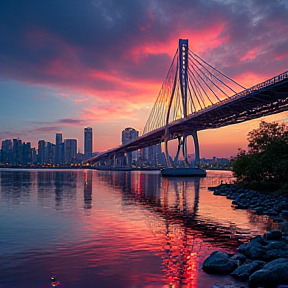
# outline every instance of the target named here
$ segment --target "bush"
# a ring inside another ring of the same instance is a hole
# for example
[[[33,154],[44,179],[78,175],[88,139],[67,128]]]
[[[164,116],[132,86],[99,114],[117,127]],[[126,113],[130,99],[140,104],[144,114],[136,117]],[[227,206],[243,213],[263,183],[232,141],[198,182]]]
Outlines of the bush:
[[[249,148],[248,152],[244,151],[241,151],[234,160],[232,169],[235,177],[236,177],[238,182],[247,187],[258,190],[269,190],[273,191],[281,189],[287,189],[288,185],[288,128],[285,124],[280,125],[277,123],[267,123],[262,121],[259,128],[248,133]]]

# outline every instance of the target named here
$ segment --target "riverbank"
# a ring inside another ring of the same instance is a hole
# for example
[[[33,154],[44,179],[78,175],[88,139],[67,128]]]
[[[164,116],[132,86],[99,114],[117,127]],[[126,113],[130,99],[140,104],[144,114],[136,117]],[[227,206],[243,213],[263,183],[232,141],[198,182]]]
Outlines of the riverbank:
[[[231,184],[222,184],[216,187],[210,187],[209,190],[213,192],[214,195],[219,196],[224,196],[228,199],[232,200],[231,206],[235,209],[249,209],[253,213],[259,215],[265,215],[269,217],[275,221],[280,223],[282,227],[282,232],[284,235],[288,235],[288,196],[271,193],[265,193],[248,189],[239,188],[237,185]]]
[[[243,281],[248,281],[249,288],[256,288],[260,287],[271,288],[288,288],[288,237],[284,236],[280,230],[272,230],[262,236],[258,235],[250,240],[250,242],[240,245],[237,249],[237,254],[230,254],[220,251],[215,251],[211,253],[209,257],[205,259],[202,269],[209,274],[229,274],[233,277]],[[235,286],[228,286],[231,288]]]
[[[283,231],[275,230],[270,231],[263,235],[258,235],[254,237],[248,242],[239,246],[236,254],[230,254],[219,251],[214,251],[203,263],[203,269],[206,273],[217,274],[229,274],[233,277],[243,281],[248,281],[249,287],[254,288],[261,287],[278,288],[288,288],[288,197],[283,195],[272,194],[263,193],[252,190],[239,188],[237,185],[229,184],[222,184],[216,187],[210,187],[209,190],[213,191],[213,194],[225,197],[232,200],[231,206],[235,209],[248,209],[254,213],[260,215],[265,215],[280,223]],[[235,286],[228,286],[231,288]]]

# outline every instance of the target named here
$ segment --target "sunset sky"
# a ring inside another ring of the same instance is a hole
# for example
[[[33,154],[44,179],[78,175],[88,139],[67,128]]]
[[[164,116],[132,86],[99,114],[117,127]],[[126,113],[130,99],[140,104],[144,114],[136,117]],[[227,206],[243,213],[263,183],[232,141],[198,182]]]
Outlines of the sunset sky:
[[[30,141],[35,148],[39,139],[55,143],[55,133],[62,132],[64,138],[77,138],[80,151],[83,152],[83,141],[84,127],[92,127],[94,135],[93,151],[103,151],[120,145],[121,131],[127,127],[132,127],[142,132],[145,124],[165,77],[177,48],[179,38],[188,39],[190,48],[203,59],[245,87],[249,87],[288,70],[288,0],[249,0],[245,1],[229,0],[192,0],[161,0],[48,0],[1,0],[0,5],[0,140],[19,138],[23,141]],[[277,115],[219,129],[199,132],[200,157],[228,157],[236,154],[239,147],[245,148],[247,144],[246,135],[252,129],[257,128],[261,120],[288,122],[288,111]]]

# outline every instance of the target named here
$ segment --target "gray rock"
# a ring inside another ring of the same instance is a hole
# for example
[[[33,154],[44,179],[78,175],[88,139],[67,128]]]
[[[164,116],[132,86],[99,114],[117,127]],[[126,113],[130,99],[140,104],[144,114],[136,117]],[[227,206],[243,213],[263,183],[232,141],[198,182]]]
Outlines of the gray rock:
[[[264,247],[264,252],[261,259],[259,260],[269,261],[267,262],[274,260],[278,258],[288,258],[288,245],[286,241],[270,241],[268,245]]]
[[[282,232],[278,230],[272,230],[270,231],[265,234],[264,235],[264,239],[269,240],[280,240],[282,237]]]
[[[246,260],[247,259],[245,255],[240,253],[237,253],[230,258],[233,260],[239,261],[238,262],[241,266]]]
[[[267,241],[269,242],[264,241],[260,235],[259,235],[254,238],[248,243],[240,245],[237,250],[237,252],[244,254],[247,258],[255,260],[262,260],[268,262],[278,258],[288,258],[288,243],[285,241]]]
[[[247,257],[251,259],[258,260],[262,260],[263,256],[263,255],[265,252],[265,248],[262,244],[263,240],[261,236],[259,235],[251,239],[249,243],[246,243],[241,245],[237,248],[237,252],[240,253],[244,254]]]
[[[274,260],[268,263],[261,269],[253,273],[249,278],[249,287],[252,288],[256,288],[260,286],[272,288],[277,288],[278,285],[286,285],[288,282],[288,259],[286,258],[282,258]]]
[[[266,263],[267,262],[256,260],[254,261],[252,261],[246,264],[246,263],[240,266],[231,273],[231,276],[245,280],[249,278],[249,276],[253,274],[256,271],[262,268]]]
[[[245,286],[243,285],[233,284],[229,284],[217,283],[213,285],[212,288],[245,288]]]
[[[205,259],[202,269],[207,273],[222,274],[228,274],[230,273],[237,268],[237,260],[235,260],[231,259],[227,253],[222,252],[218,251],[213,251],[209,257]]]

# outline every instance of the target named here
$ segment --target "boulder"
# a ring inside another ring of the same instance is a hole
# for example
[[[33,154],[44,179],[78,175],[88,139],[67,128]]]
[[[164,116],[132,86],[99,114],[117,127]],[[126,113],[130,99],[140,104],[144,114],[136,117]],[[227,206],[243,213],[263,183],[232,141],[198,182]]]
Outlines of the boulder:
[[[240,266],[241,265],[242,265],[246,260],[247,259],[245,255],[240,253],[237,253],[230,258],[233,260],[237,260]]]
[[[218,251],[215,251],[211,253],[209,257],[205,259],[202,269],[207,273],[224,274],[228,274],[230,273],[237,268],[237,260],[235,260],[231,259],[227,253],[222,252]]]
[[[263,268],[253,273],[249,278],[249,287],[252,288],[263,287],[276,288],[280,285],[287,285],[288,283],[288,259],[286,258],[280,258],[270,262],[263,266]]]
[[[272,230],[270,231],[265,234],[264,235],[264,239],[269,240],[280,240],[282,237],[282,232],[278,230]]]
[[[237,250],[237,252],[244,254],[247,258],[255,260],[260,260],[268,262],[274,260],[278,258],[288,258],[288,243],[285,241],[267,241],[263,240],[261,236],[259,235],[254,238],[248,243],[240,245]]]
[[[261,260],[263,257],[264,252],[265,254],[265,247],[261,244],[263,244],[263,240],[261,236],[259,235],[251,239],[249,243],[246,243],[241,245],[237,248],[237,252],[243,254],[248,258],[255,260]]]
[[[244,280],[248,279],[250,275],[251,275],[256,271],[262,268],[266,263],[266,262],[258,260],[255,260],[244,264],[240,266],[231,273],[231,276]]]
[[[278,258],[288,258],[288,243],[285,241],[269,241],[268,246],[267,244],[264,248],[264,252],[262,256],[263,257],[258,259],[266,261],[268,262],[274,260]]]

